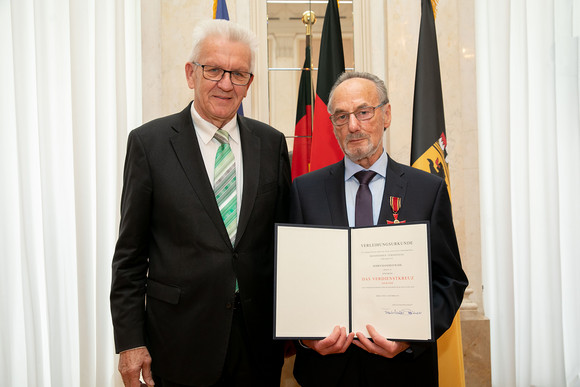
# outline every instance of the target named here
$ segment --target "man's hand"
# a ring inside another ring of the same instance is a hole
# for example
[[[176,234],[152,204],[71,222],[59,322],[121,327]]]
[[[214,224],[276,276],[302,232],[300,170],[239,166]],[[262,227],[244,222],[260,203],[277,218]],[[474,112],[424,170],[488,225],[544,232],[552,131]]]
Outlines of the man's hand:
[[[366,327],[373,341],[372,342],[359,331],[356,335],[359,340],[354,342],[354,344],[370,353],[382,356],[388,358],[392,358],[401,352],[405,351],[410,346],[408,342],[391,341],[380,335],[373,326],[369,324]]]
[[[342,327],[336,326],[331,334],[323,340],[302,340],[302,343],[308,347],[318,352],[319,354],[324,355],[340,353],[344,353],[353,341],[354,337],[354,333],[346,334],[346,328]]]
[[[152,386],[155,384],[152,377],[151,370],[151,358],[146,347],[137,348],[121,352],[120,355],[118,369],[122,376],[125,387],[139,387],[142,385],[140,381],[140,376],[142,372],[143,379],[147,386]]]

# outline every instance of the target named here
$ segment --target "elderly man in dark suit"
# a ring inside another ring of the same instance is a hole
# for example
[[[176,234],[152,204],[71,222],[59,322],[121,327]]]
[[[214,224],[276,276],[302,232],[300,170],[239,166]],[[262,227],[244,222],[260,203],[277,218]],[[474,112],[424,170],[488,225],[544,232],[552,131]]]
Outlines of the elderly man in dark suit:
[[[252,83],[256,43],[253,34],[234,23],[222,20],[212,20],[199,24],[194,32],[193,50],[185,68],[187,83],[194,92],[194,101],[180,113],[154,120],[132,131],[128,139],[121,207],[120,232],[113,259],[111,302],[116,348],[120,353],[119,368],[126,386],[139,386],[140,372],[146,384],[160,386],[279,386],[283,355],[281,344],[272,340],[273,298],[273,257],[274,223],[287,221],[290,181],[289,159],[284,135],[267,125],[235,114]]]
[[[436,338],[442,335],[449,327],[461,303],[467,279],[462,269],[452,219],[450,202],[446,184],[441,178],[396,162],[385,153],[382,141],[383,133],[391,124],[391,110],[384,82],[372,74],[352,72],[341,75],[330,92],[329,107],[336,137],[346,157],[338,163],[294,179],[291,191],[290,219],[292,223],[343,226],[363,226],[385,224],[396,219],[410,221],[429,221],[432,265],[433,318]],[[297,348],[294,374],[301,386],[434,386],[438,384],[436,343],[418,343],[387,340],[389,332],[378,332],[369,324],[368,329],[372,341],[361,333],[348,332],[344,327],[338,327],[324,340],[302,340]],[[363,185],[367,186],[369,211],[367,220],[361,219],[356,195]],[[398,205],[395,209],[390,204],[392,197]]]

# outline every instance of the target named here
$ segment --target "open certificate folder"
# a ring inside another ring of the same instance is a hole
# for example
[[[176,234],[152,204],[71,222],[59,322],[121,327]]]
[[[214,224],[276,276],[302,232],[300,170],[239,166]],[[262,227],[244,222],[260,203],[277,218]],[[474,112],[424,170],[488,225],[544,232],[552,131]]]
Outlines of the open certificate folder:
[[[373,325],[382,336],[394,340],[433,341],[429,235],[428,222],[401,224],[359,228],[347,228],[276,224],[275,296],[274,337],[280,339],[321,339],[329,335],[335,326],[345,326],[349,332],[361,332],[368,338],[367,324]]]

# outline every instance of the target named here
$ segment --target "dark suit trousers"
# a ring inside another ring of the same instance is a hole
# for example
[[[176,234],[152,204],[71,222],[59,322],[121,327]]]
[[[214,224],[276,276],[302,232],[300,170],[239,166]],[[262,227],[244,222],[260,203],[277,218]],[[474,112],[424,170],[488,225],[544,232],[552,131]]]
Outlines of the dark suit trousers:
[[[244,322],[244,316],[239,302],[236,302],[233,319],[228,348],[222,375],[218,382],[208,387],[252,387],[261,386],[265,387],[280,386],[281,368],[274,363],[267,369],[258,369],[254,362],[250,351],[251,339],[248,335]],[[169,380],[159,378],[154,375],[155,387],[203,387],[201,386],[193,386],[174,383]]]
[[[437,354],[436,345],[428,346],[425,351],[416,357],[404,352],[391,359],[371,354],[351,344],[346,353],[322,356],[310,349],[297,348],[297,355],[294,367],[294,376],[301,386],[306,387],[432,387],[438,386]]]

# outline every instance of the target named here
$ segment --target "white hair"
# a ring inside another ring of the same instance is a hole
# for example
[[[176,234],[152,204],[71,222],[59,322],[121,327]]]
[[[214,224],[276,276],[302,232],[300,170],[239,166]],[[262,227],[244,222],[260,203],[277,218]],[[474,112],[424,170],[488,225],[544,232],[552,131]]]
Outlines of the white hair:
[[[250,49],[251,53],[250,72],[253,72],[254,68],[257,47],[258,45],[256,36],[249,30],[236,23],[230,21],[219,19],[211,19],[200,22],[193,31],[193,41],[192,50],[188,62],[198,62],[202,44],[207,39],[211,37],[222,37],[232,42],[238,42],[246,44]]]

